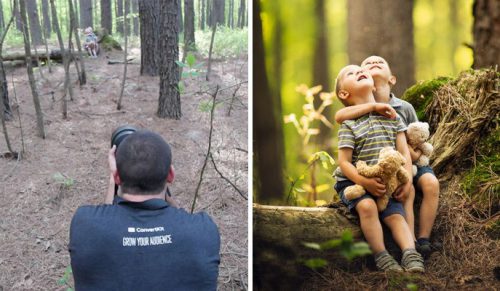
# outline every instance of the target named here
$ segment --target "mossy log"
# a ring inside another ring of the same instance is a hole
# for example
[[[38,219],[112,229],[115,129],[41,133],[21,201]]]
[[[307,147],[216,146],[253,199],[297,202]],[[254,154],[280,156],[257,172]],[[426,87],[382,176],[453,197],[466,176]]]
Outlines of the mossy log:
[[[56,61],[62,63],[62,54],[60,50],[53,50],[49,52],[49,56],[46,52],[38,52],[38,59],[41,61],[47,61],[48,56],[50,57],[51,61]],[[15,53],[6,54],[2,56],[3,61],[6,62],[17,61],[21,61],[25,62],[26,56],[27,55],[23,52],[13,52]],[[31,54],[31,56],[32,62],[36,62],[36,61],[37,55],[36,57],[34,50]]]
[[[110,51],[114,49],[122,51],[123,50],[119,42],[112,37],[107,30],[103,28],[100,28],[95,31],[95,33],[98,38],[98,42],[100,46],[100,49],[102,49],[106,51]]]

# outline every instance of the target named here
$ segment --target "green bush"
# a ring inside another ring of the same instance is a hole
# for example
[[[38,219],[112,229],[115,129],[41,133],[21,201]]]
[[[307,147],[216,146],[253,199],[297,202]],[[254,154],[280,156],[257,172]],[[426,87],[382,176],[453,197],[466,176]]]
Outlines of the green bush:
[[[248,28],[238,29],[232,29],[227,27],[219,26],[216,31],[212,53],[212,57],[219,58],[238,57],[247,54],[248,50]],[[195,32],[196,46],[198,50],[204,57],[208,57],[212,32],[211,30],[199,30]]]

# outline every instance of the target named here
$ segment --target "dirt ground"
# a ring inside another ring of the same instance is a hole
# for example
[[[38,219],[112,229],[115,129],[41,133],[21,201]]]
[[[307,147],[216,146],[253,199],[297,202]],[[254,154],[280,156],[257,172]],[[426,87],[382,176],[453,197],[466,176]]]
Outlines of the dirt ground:
[[[220,102],[215,111],[212,150],[218,169],[248,197],[248,113],[247,58],[216,61],[212,66],[211,80],[206,83],[204,75],[186,80],[185,90],[181,97],[183,116],[181,120],[160,119],[155,115],[158,103],[159,77],[140,76],[139,49],[132,49],[131,53],[136,59],[129,65],[122,110],[116,109],[124,65],[107,65],[108,59],[123,59],[120,52],[105,53],[96,59],[85,58],[88,84],[79,89],[77,81],[73,81],[75,98],[68,103],[68,120],[62,118],[63,67],[59,63],[51,75],[43,67],[44,79],[35,71],[44,117],[46,140],[37,136],[36,117],[25,66],[7,69],[9,92],[14,118],[6,124],[14,151],[20,151],[23,137],[26,150],[21,160],[0,158],[0,192],[2,196],[0,207],[0,290],[65,290],[73,285],[72,279],[62,286],[60,282],[70,262],[68,250],[69,227],[73,213],[81,205],[102,203],[108,181],[107,155],[112,131],[121,124],[129,124],[153,130],[161,134],[172,146],[176,180],[171,187],[172,195],[183,208],[190,210],[196,187],[207,150],[210,114],[200,109],[200,104],[206,104],[210,97],[205,91],[213,92],[217,84],[222,89],[216,99]],[[219,290],[247,289],[247,258],[248,234],[247,201],[226,182],[209,163],[206,169],[195,211],[205,211],[211,215],[218,226],[221,234],[221,261],[219,273]],[[0,132],[0,152],[5,153],[7,149],[3,132]],[[69,181],[67,186],[53,176],[59,172]],[[72,80],[76,80],[76,71],[72,65]],[[233,99],[231,114],[227,114]],[[235,93],[236,84],[241,85]],[[21,128],[17,116],[21,117]]]

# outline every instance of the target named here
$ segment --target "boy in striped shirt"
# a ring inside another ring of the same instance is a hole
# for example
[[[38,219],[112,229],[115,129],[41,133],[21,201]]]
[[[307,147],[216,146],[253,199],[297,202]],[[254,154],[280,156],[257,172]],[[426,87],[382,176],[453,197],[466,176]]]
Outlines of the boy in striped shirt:
[[[389,65],[386,60],[379,56],[370,56],[363,61],[361,65],[364,69],[368,71],[374,80],[374,84],[376,89],[374,95],[376,102],[382,103],[364,104],[342,109],[336,113],[335,119],[339,124],[348,119],[354,119],[374,111],[378,112],[390,118],[395,118],[397,113],[405,125],[418,121],[415,110],[411,104],[396,97],[391,91],[392,87],[396,84],[396,78],[392,73]],[[429,256],[432,251],[430,240],[431,232],[437,213],[439,199],[440,187],[439,182],[430,166],[421,167],[417,166],[417,173],[413,180],[413,186],[408,197],[403,203],[406,214],[406,219],[414,235],[414,216],[413,207],[416,188],[422,196],[422,202],[419,213],[419,229],[417,239],[417,250],[425,257]],[[412,161],[416,161],[422,153],[418,150],[414,150],[410,147],[408,147]]]
[[[416,251],[412,233],[405,219],[405,212],[402,205],[399,201],[409,194],[411,187],[411,181],[401,186],[394,195],[395,199],[391,198],[387,207],[384,211],[378,213],[375,197],[385,195],[385,186],[379,178],[367,178],[359,175],[354,165],[359,160],[365,161],[369,166],[377,163],[379,151],[384,147],[390,146],[397,149],[408,161],[404,167],[411,173],[410,157],[404,133],[406,127],[399,118],[391,119],[377,113],[371,112],[353,120],[347,120],[342,123],[338,139],[338,158],[339,168],[334,172],[337,180],[335,188],[344,204],[353,212],[359,214],[361,229],[375,256],[375,261],[378,268],[384,271],[401,271],[424,272],[423,257]],[[354,65],[350,65],[343,68],[338,74],[336,84],[336,92],[338,97],[345,106],[352,106],[369,103],[375,103],[374,92],[374,82],[370,74],[361,67]],[[381,220],[389,227],[396,242],[403,252],[401,264],[403,269],[387,251],[384,244]],[[362,185],[368,192],[359,198],[351,200],[344,199],[344,188],[355,184]]]

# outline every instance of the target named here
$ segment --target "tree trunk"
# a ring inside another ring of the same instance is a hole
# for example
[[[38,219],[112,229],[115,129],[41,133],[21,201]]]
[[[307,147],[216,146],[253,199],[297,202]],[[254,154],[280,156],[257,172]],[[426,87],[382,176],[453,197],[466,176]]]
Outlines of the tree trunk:
[[[178,18],[179,24],[178,22],[179,29],[179,33],[182,33],[184,31],[183,22],[182,5],[182,0],[177,0],[178,2]]]
[[[26,58],[27,70],[34,104],[37,118],[37,122],[38,132],[41,138],[45,139],[45,135],[43,119],[43,114],[41,108],[40,102],[37,89],[32,67],[31,62],[30,34],[27,25],[23,25],[23,31],[24,43]],[[27,24],[27,16],[26,5],[25,1],[20,1],[20,12],[22,23]],[[28,3],[31,1],[26,1]]]
[[[140,68],[141,75],[147,75],[154,76],[158,75],[158,69],[160,61],[159,56],[159,49],[160,19],[160,6],[161,0],[141,0],[139,3],[140,31],[141,45],[141,70]]]
[[[206,0],[206,8],[205,6],[206,12],[206,26],[211,27],[212,27],[213,23],[212,18],[212,12],[213,0]]]
[[[181,103],[178,85],[180,79],[179,68],[176,62],[179,58],[178,41],[178,26],[179,22],[177,13],[171,13],[178,10],[179,0],[168,0],[166,1],[161,1],[160,8],[161,17],[160,20],[160,41],[159,50],[166,53],[160,57],[160,66],[159,70],[160,80],[160,87],[159,102],[157,114],[160,118],[180,119],[182,115],[181,112]]]
[[[194,0],[184,0],[184,13],[185,11],[184,24],[185,29],[184,36],[184,50],[185,52],[196,49],[195,48],[195,44],[194,23]]]
[[[16,5],[14,5],[13,12],[14,10],[15,17],[16,29],[20,31],[21,32],[23,31],[21,15],[20,14],[19,7]],[[18,1],[16,0],[15,0],[13,1]]]
[[[413,32],[413,20],[412,15],[413,5],[413,1],[402,1],[398,5],[394,5],[394,0],[382,0],[378,1],[364,0],[353,0],[348,2],[348,45],[349,63],[354,64],[360,64],[366,57],[373,55],[377,55],[383,57],[389,64],[392,72],[397,78],[397,82],[393,90],[396,95],[401,96],[404,91],[416,82],[414,74],[415,70],[414,55]]]
[[[101,27],[107,30],[107,33],[112,34],[112,26],[113,22],[111,6],[111,0],[100,0],[101,8]]]
[[[50,9],[49,5],[48,0],[42,0],[42,7],[43,23],[43,27],[45,35],[46,38],[50,38],[51,32],[51,22],[50,15],[49,11]]]
[[[212,15],[213,24],[220,25],[224,25],[225,23],[225,0],[213,0]]]
[[[240,5],[238,13],[238,26],[239,28],[243,28],[245,25],[245,17],[246,5],[245,0],[240,0]]]
[[[127,12],[124,12],[124,20],[126,25],[124,25],[124,43],[125,41],[124,48],[124,67],[123,78],[122,80],[120,94],[117,105],[117,110],[121,110],[122,106],[121,104],[123,96],[127,73],[127,68],[128,64],[127,60],[128,44],[128,26]]]
[[[123,35],[123,2],[125,0],[116,0],[115,10],[116,12],[116,24],[117,32]],[[122,18],[120,18],[121,16]]]
[[[253,37],[254,67],[253,73],[254,87],[254,94],[253,92],[254,104],[253,116],[254,124],[254,142],[255,156],[254,154],[255,167],[259,183],[256,184],[257,201],[268,204],[277,203],[283,200],[283,178],[282,173],[283,151],[283,135],[281,125],[281,112],[275,112],[276,104],[281,102],[274,98],[270,91],[265,64],[265,57],[262,28],[262,23],[260,17],[260,5],[259,0],[254,0],[253,5],[254,9],[253,18],[254,33]]]
[[[38,13],[36,0],[25,0],[26,4],[25,6],[27,10],[29,21],[29,25],[31,37],[34,45],[39,45],[43,44],[41,30]]]
[[[474,22],[473,26],[474,46],[474,59],[473,68],[478,69],[493,66],[498,66],[500,63],[500,2],[496,0],[475,0],[473,7]]]
[[[72,29],[74,33],[75,41],[77,46],[81,71],[79,75],[80,86],[86,84],[86,73],[84,60],[81,47],[80,39],[78,33],[77,27],[76,14],[73,7],[73,0],[68,0],[69,5],[70,17],[70,29]],[[67,47],[70,51],[71,53],[71,47]],[[70,36],[69,42],[71,42],[71,33]]]
[[[63,60],[63,65],[65,72],[64,94],[63,101],[63,118],[66,118],[66,111],[67,113],[66,104],[67,100],[66,93],[69,93],[71,101],[73,98],[73,90],[71,84],[70,76],[69,71],[69,50],[65,50],[64,44],[61,31],[59,25],[56,8],[54,2],[54,0],[50,0],[51,7],[53,18],[52,17],[53,23],[53,27],[58,39],[58,41]]]
[[[205,13],[206,9],[205,6],[206,0],[201,0],[201,5],[200,22],[200,29],[203,30],[205,29],[206,20],[205,19]]]
[[[88,27],[93,27],[93,13],[92,8],[93,10],[92,4],[92,0],[79,0],[80,10],[79,8],[80,16],[80,27],[84,29]],[[79,35],[75,36],[78,37],[78,36]]]
[[[124,20],[127,27],[126,28],[127,33],[130,35],[131,31],[131,22],[129,17],[128,16],[130,13],[131,4],[130,6],[130,0],[125,0],[124,3]]]
[[[229,0],[228,14],[227,21],[227,27],[231,27],[232,29],[232,16],[233,10],[234,0]]]
[[[307,270],[302,263],[304,259],[316,258],[320,257],[337,266],[347,266],[347,262],[339,256],[338,252],[334,250],[321,252],[304,247],[302,243],[309,242],[320,243],[341,237],[343,231],[348,230],[352,231],[354,239],[361,239],[362,235],[359,227],[353,218],[348,219],[342,209],[307,207],[268,206],[253,204],[253,236],[254,258],[253,262],[254,278],[254,288],[261,290],[301,290],[300,286],[304,280],[304,274]]]
[[[3,6],[2,2],[4,1],[0,1],[0,32],[3,32],[5,29],[5,22],[4,17]]]
[[[313,65],[314,63],[313,76],[313,86],[321,85],[324,92],[330,92],[331,88],[330,84],[331,80],[329,72],[329,63],[327,23],[325,17],[325,0],[317,0],[314,5],[316,24],[316,33]],[[320,150],[328,150],[332,148],[332,129],[321,122],[319,126],[320,132],[315,138],[316,140],[316,144],[320,145]],[[323,115],[327,117],[328,120],[331,120],[329,106],[323,111]],[[315,98],[314,102],[315,108],[319,108],[322,102],[320,98]]]
[[[132,17],[133,27],[133,34],[136,36],[140,35],[139,34],[139,26],[138,7],[138,1],[140,0],[132,0],[132,12],[134,15],[133,19]]]

